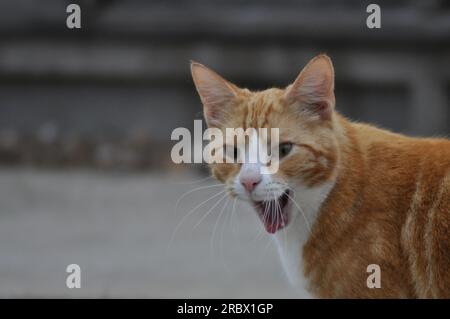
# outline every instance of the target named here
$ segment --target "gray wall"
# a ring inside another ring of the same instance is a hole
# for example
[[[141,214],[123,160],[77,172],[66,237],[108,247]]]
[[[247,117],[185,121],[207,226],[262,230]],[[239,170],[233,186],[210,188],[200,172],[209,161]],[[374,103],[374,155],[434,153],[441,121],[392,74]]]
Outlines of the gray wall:
[[[382,7],[382,29],[370,31],[365,25],[367,1],[222,0],[156,1],[131,0],[125,1],[79,1],[83,13],[81,30],[68,30],[65,26],[65,6],[73,1],[49,0],[0,1],[0,157],[9,136],[38,135],[50,125],[62,144],[73,136],[81,136],[88,140],[106,138],[113,144],[125,140],[136,131],[144,132],[153,143],[170,146],[170,132],[177,126],[191,127],[193,118],[201,118],[201,108],[189,75],[189,59],[197,60],[211,67],[237,84],[255,89],[285,85],[292,81],[307,61],[320,52],[327,52],[335,62],[337,107],[342,113],[356,120],[372,122],[397,131],[418,135],[444,135],[450,133],[450,4],[446,1],[376,1]]]

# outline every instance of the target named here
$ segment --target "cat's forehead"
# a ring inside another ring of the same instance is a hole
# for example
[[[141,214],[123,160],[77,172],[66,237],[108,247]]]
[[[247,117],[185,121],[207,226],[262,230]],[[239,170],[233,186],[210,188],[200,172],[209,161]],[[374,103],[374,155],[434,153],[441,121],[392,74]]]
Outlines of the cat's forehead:
[[[284,91],[279,89],[273,88],[262,91],[254,92],[248,92],[242,100],[241,111],[239,115],[242,126],[245,129],[251,127],[257,128],[270,126],[273,119],[283,112],[284,106]]]
[[[284,100],[284,90],[279,89],[275,88],[271,88],[262,91],[252,92],[249,94],[246,102],[248,107],[256,111],[261,111],[261,110],[270,106],[280,111]]]

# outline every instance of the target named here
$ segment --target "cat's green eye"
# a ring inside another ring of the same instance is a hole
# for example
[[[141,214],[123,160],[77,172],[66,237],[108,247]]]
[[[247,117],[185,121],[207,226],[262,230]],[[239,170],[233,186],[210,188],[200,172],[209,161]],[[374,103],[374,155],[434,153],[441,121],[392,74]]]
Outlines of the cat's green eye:
[[[293,144],[289,142],[285,142],[280,144],[279,145],[279,157],[280,159],[288,155],[291,151],[293,147]]]

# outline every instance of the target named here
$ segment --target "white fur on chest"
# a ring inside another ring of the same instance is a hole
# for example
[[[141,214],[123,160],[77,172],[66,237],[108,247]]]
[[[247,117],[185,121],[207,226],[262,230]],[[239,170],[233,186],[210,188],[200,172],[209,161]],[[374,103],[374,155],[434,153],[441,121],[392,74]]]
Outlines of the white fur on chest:
[[[311,229],[316,219],[322,204],[335,183],[329,183],[313,189],[299,186],[295,188],[295,192],[294,196],[295,204],[291,200],[292,210],[291,221],[287,227],[277,232],[274,236],[284,269],[291,284],[298,293],[301,298],[310,298],[314,297],[308,291],[309,281],[303,276],[303,262],[302,258],[303,248],[309,237]]]

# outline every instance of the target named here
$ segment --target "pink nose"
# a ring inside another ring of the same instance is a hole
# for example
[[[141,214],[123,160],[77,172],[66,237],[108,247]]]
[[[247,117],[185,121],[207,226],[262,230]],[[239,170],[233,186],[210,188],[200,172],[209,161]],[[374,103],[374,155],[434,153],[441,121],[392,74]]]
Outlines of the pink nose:
[[[262,179],[261,176],[256,176],[258,177],[250,177],[241,179],[241,183],[248,192],[252,192],[256,186],[260,183]]]

